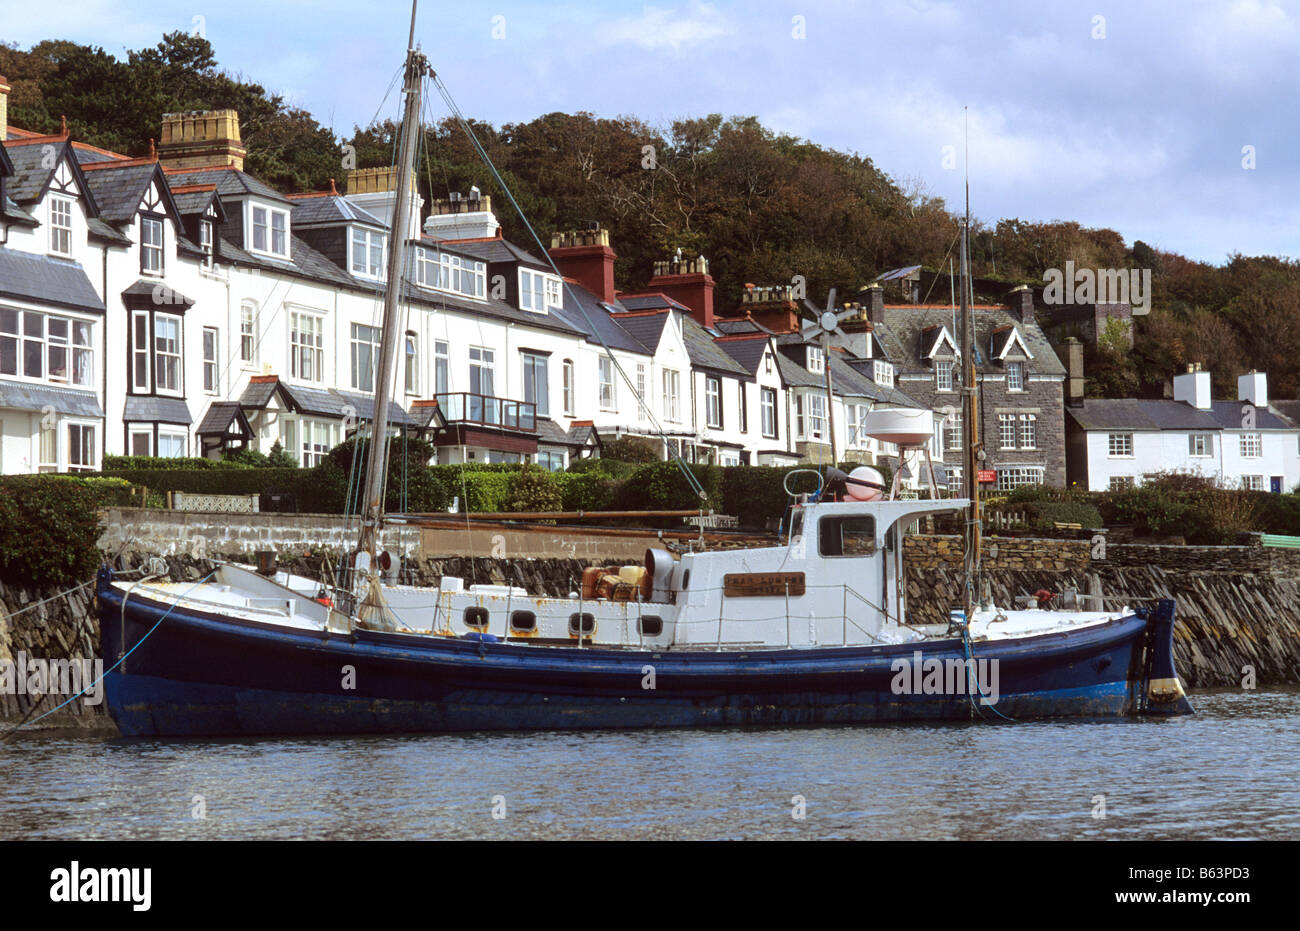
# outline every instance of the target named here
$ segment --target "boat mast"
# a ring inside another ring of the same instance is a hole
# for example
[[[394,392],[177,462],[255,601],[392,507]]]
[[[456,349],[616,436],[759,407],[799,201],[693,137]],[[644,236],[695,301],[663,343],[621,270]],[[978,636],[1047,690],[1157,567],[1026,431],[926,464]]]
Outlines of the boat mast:
[[[975,342],[970,293],[970,277],[968,246],[968,234],[970,222],[968,152],[965,191],[965,213],[961,233],[960,282],[961,350],[963,406],[962,411],[964,446],[963,483],[970,503],[965,537],[966,549],[963,606],[968,619],[977,600],[976,589],[979,583],[981,553],[980,512],[977,451],[979,446],[978,427],[978,390],[975,359]]]
[[[388,411],[392,394],[399,340],[403,330],[399,323],[399,307],[402,291],[415,155],[419,135],[423,77],[428,69],[427,59],[415,48],[415,33],[417,0],[413,0],[404,79],[405,104],[400,133],[396,200],[391,228],[382,328],[383,336],[375,393],[364,492],[359,552],[368,554],[373,567],[378,554],[388,460]]]

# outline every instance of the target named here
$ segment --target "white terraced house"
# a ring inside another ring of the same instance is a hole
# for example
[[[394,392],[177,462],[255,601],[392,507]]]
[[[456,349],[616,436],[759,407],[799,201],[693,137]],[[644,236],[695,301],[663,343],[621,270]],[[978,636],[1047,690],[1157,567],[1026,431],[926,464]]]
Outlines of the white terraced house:
[[[44,136],[0,123],[0,472],[97,470],[106,455],[209,456],[247,446],[266,453],[279,440],[302,466],[312,466],[361,424],[372,419],[381,303],[397,183],[392,169],[350,170],[344,192],[283,195],[246,172],[236,112],[165,114],[157,151],[131,159],[57,135]],[[535,462],[553,470],[599,452],[601,440],[628,435],[652,438],[694,462],[794,464],[816,453],[817,375],[789,364],[790,351],[776,332],[753,326],[748,303],[726,318],[712,314],[714,283],[704,257],[660,263],[644,290],[617,293],[609,231],[597,228],[554,234],[549,252],[563,278],[533,251],[504,239],[489,198],[475,191],[425,203],[417,194],[405,240],[415,245],[403,285],[405,319],[397,388],[388,422],[431,439],[441,462]],[[838,386],[833,407],[843,457],[868,460],[882,449],[854,433],[857,414],[875,404],[911,404],[843,348],[832,359]]]

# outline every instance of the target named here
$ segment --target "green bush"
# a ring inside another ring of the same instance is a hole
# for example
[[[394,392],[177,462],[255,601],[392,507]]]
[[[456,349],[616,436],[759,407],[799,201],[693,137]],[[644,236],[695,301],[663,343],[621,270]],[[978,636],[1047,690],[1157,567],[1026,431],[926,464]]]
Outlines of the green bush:
[[[623,480],[631,476],[639,466],[634,463],[602,457],[572,460],[566,472],[574,474],[596,474],[617,480]]]
[[[506,510],[518,512],[540,512],[561,510],[563,503],[563,493],[559,482],[547,471],[537,466],[528,466],[508,477],[508,494],[509,498]]]
[[[1078,501],[1041,501],[1027,504],[1025,508],[1029,530],[1049,533],[1055,530],[1055,523],[1079,523],[1083,529],[1093,529],[1102,527],[1104,522],[1097,508],[1090,503]]]
[[[782,467],[760,466],[733,466],[724,470],[721,478],[722,490],[721,512],[738,517],[741,527],[763,528],[767,521],[782,518],[792,499],[784,487],[785,477],[792,470]],[[790,487],[799,493],[816,491],[817,481],[812,475],[802,474],[790,479]]]
[[[268,456],[251,447],[246,447],[239,450],[224,450],[221,460],[226,463],[231,463],[250,467],[261,468],[270,467],[270,462]]]
[[[102,468],[106,473],[125,470],[174,471],[183,471],[249,468],[248,464],[237,461],[222,461],[199,457],[160,457],[104,455]]]
[[[660,441],[636,437],[625,436],[601,444],[601,458],[636,464],[645,464],[658,462],[663,460]]]
[[[618,483],[606,477],[600,472],[595,471],[585,474],[574,474],[560,473],[555,476],[562,491],[562,509],[572,511],[591,511],[608,510],[614,508],[619,489]]]
[[[641,466],[620,487],[618,509],[722,509],[722,467],[698,465],[687,466],[707,495],[702,501],[687,480],[676,461],[663,461]]]
[[[50,586],[64,586],[87,580],[102,561],[97,546],[99,531],[98,508],[119,502],[114,499],[121,493],[130,491],[129,483],[62,475],[0,476],[0,577],[9,582]]]

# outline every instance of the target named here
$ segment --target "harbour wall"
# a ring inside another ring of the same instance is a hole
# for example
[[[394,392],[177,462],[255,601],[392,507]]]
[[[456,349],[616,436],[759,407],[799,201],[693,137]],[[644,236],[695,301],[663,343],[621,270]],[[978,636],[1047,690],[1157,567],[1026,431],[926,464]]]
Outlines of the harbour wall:
[[[1091,541],[986,537],[984,566],[995,601],[1005,605],[1041,589],[1102,594],[1108,606],[1172,596],[1178,603],[1174,645],[1179,670],[1190,687],[1240,686],[1249,666],[1259,686],[1300,683],[1300,553],[1257,546],[1203,547],[1110,544],[1099,554]],[[175,580],[201,579],[206,557],[251,562],[256,550],[275,550],[282,568],[318,578],[330,554],[350,545],[355,525],[330,516],[269,514],[203,514],[137,509],[106,510],[100,547],[118,570],[138,568],[151,556],[164,557]],[[433,585],[445,574],[464,578],[467,584],[511,584],[559,598],[574,590],[586,566],[636,562],[653,536],[603,548],[580,532],[559,527],[525,537],[485,540],[500,555],[466,556],[477,549],[446,535],[430,535],[404,528],[395,537],[393,548],[408,555],[408,581]],[[98,659],[99,629],[91,607],[92,592],[89,580],[81,588],[64,592],[39,586],[0,585],[0,661],[25,656],[50,659]],[[914,535],[906,539],[910,607],[919,622],[943,623],[949,607],[960,603],[962,543],[956,536]],[[0,727],[39,717],[67,698],[53,695],[39,700],[0,689]],[[111,727],[102,706],[77,701],[40,721],[43,726]],[[510,552],[515,545],[534,556]]]

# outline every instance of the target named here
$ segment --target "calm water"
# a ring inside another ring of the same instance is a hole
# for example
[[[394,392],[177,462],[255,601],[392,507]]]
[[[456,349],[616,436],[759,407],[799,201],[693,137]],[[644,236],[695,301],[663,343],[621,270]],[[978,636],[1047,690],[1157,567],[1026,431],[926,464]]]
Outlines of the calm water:
[[[215,741],[133,741],[30,733],[0,745],[0,838],[125,839],[631,838],[1148,839],[1300,838],[1300,689],[1269,692],[1203,692],[1192,695],[1199,715],[1175,720],[814,729],[631,732]],[[805,818],[793,818],[794,795],[805,798]],[[1105,796],[1105,818],[1093,818],[1097,795]],[[199,795],[207,818],[191,817]]]

